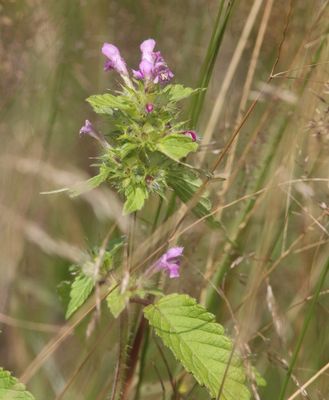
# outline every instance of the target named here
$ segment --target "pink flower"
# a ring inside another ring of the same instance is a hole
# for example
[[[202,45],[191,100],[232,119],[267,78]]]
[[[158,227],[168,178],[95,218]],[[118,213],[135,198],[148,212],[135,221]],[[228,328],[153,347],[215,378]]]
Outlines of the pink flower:
[[[151,103],[147,103],[145,107],[145,109],[147,113],[151,113],[153,111],[154,107],[155,106]]]
[[[154,83],[168,83],[174,76],[174,75],[164,60],[160,52],[159,51],[154,53],[155,55],[154,72],[153,70],[154,78]]]
[[[174,247],[172,248],[171,248],[164,254],[161,257],[156,263],[156,268],[165,270],[169,273],[169,277],[172,278],[176,278],[180,276],[179,270],[180,266],[180,262],[179,258],[182,256],[184,248],[182,247]]]
[[[92,124],[89,120],[85,120],[85,123],[81,128],[79,132],[80,136],[87,135],[91,135],[92,137],[95,131],[95,130]]]
[[[140,45],[140,49],[142,53],[142,57],[141,61],[139,65],[139,70],[133,70],[133,74],[136,79],[142,79],[146,81],[152,81],[155,83],[166,83],[170,81],[174,76],[174,75],[167,65],[159,51],[153,52],[156,44],[155,40],[151,39],[147,39]]]
[[[197,141],[198,140],[198,136],[196,132],[192,130],[189,130],[182,132],[185,136],[190,137],[193,142]]]
[[[104,70],[106,71],[114,69],[115,70],[121,75],[123,76],[127,76],[129,75],[127,69],[126,64],[124,60],[121,56],[119,49],[115,46],[113,45],[105,42],[102,48],[102,53],[109,59],[105,62],[104,66]]]

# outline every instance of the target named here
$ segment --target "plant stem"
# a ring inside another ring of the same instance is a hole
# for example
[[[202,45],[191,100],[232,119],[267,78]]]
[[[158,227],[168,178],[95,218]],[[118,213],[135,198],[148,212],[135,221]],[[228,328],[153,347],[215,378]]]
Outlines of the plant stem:
[[[152,225],[152,229],[151,233],[153,234],[157,226],[161,212],[161,210],[163,203],[163,198],[161,197],[160,196],[158,206],[157,208],[155,217]]]
[[[150,330],[148,326],[145,330],[145,334],[144,341],[141,353],[140,362],[139,376],[135,394],[134,400],[139,400],[140,396],[141,386],[142,386],[145,370],[146,360],[146,356],[148,348],[149,342],[149,338]]]
[[[126,351],[128,336],[128,314],[126,310],[125,310],[120,317],[120,332],[119,353],[116,368],[114,379],[112,385],[111,400],[115,400],[118,391],[122,386],[125,379],[125,359],[127,358]],[[121,396],[118,397],[122,400]],[[105,391],[107,393],[107,387]]]
[[[127,365],[127,370],[125,382],[122,395],[121,400],[127,400],[129,397],[136,367],[138,362],[139,353],[143,339],[144,334],[146,327],[146,320],[142,314],[140,323],[133,342],[131,350],[129,353]]]

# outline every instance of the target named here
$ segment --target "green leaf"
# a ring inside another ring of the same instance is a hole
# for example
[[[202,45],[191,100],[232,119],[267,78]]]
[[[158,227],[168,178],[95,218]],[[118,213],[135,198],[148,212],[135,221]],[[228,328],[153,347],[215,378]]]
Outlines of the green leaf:
[[[236,354],[231,355],[233,348],[233,344],[230,338],[225,335],[223,326],[215,322],[215,316],[210,313],[194,299],[186,295],[173,294],[163,297],[155,303],[144,308],[144,314],[157,334],[182,364],[188,372],[192,373],[199,384],[205,386],[213,398],[217,397],[225,375],[221,398],[221,400],[250,400],[250,393],[246,385],[246,377],[240,357]]]
[[[124,215],[140,210],[143,206],[145,201],[148,197],[148,194],[145,188],[140,187],[136,187],[134,188],[129,188],[129,189],[126,193],[126,201],[124,205],[123,211]]]
[[[67,310],[66,315],[66,319],[70,318],[73,313],[77,311],[77,310],[87,299],[91,293],[93,289],[94,285],[92,278],[84,275],[78,275],[73,282],[71,288],[70,295],[70,299]]]
[[[192,95],[194,93],[198,91],[198,89],[193,89],[189,87],[184,87],[183,85],[177,84],[175,85],[169,85],[165,88],[165,92],[168,94],[169,98],[170,101],[177,102]]]
[[[170,158],[176,161],[180,160],[182,158],[187,156],[190,152],[194,152],[197,150],[198,144],[194,142],[188,137],[181,134],[171,134],[162,138],[161,138],[157,145],[157,150],[168,156]]]
[[[87,98],[87,102],[91,105],[96,113],[101,114],[107,114],[112,115],[114,110],[125,110],[130,107],[124,102],[123,96],[115,96],[111,94],[107,93],[102,95],[94,95]]]
[[[0,400],[35,400],[34,396],[30,392],[26,391],[25,385],[21,383],[7,371],[0,367]]]
[[[122,288],[118,287],[116,288],[110,292],[106,299],[107,303],[108,306],[112,314],[115,318],[117,318],[125,308],[128,303],[131,296],[132,296],[132,292],[128,290],[122,293],[121,293],[120,289]]]
[[[131,154],[138,146],[138,144],[136,143],[124,143],[120,148],[120,154],[122,159],[123,159]]]
[[[126,307],[132,297],[137,297],[143,299],[150,295],[155,296],[163,296],[163,292],[157,289],[148,288],[140,289],[133,289],[129,290],[129,289],[122,293],[119,286],[112,290],[109,294],[106,299],[108,307],[109,307],[110,311],[115,318],[119,316]]]

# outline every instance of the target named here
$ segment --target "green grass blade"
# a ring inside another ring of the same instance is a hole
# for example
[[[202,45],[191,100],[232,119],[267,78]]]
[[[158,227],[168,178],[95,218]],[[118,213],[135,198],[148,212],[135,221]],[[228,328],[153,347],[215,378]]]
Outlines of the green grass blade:
[[[198,87],[199,88],[203,89],[196,94],[191,108],[191,125],[194,129],[196,126],[201,112],[205,97],[207,88],[212,74],[216,59],[221,46],[224,35],[231,13],[234,4],[234,0],[227,3],[224,11],[223,12],[225,0],[220,0],[218,12],[214,28],[205,59],[201,69]]]

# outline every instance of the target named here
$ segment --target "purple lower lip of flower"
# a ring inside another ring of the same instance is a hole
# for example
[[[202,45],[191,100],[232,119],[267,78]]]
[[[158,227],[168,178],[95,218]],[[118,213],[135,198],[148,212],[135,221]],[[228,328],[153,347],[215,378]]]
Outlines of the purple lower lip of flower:
[[[180,276],[180,272],[179,271],[180,266],[181,265],[173,263],[175,264],[168,264],[169,278],[178,278]]]
[[[114,69],[114,66],[112,61],[108,60],[106,62],[105,60],[104,67],[104,71],[109,71]]]
[[[154,53],[155,60],[154,63],[154,72],[153,70],[154,76],[154,83],[168,83],[169,81],[173,79],[174,75],[172,71],[169,68],[167,64],[164,60],[162,56],[160,51]]]
[[[169,82],[173,79],[174,75],[171,70],[167,67],[163,68],[160,68],[162,69],[155,72],[154,83],[160,83],[164,84]]]
[[[154,105],[151,103],[147,103],[145,107],[145,109],[147,113],[151,113],[154,109]]]
[[[184,135],[191,138],[193,142],[194,142],[198,140],[198,136],[196,132],[192,130],[189,130],[182,132]]]
[[[104,66],[104,70],[108,71],[113,69],[117,71],[120,75],[127,76],[129,75],[128,72],[125,61],[124,60],[121,56],[119,49],[115,46],[111,44],[105,42],[102,48],[102,53],[109,59],[105,62]]]
[[[167,252],[162,255],[160,259],[156,262],[156,268],[160,270],[162,269],[167,271],[169,273],[169,277],[172,278],[176,278],[180,276],[179,270],[180,266],[180,262],[179,258],[182,256],[184,248],[182,247],[172,247],[174,248],[170,248]]]

